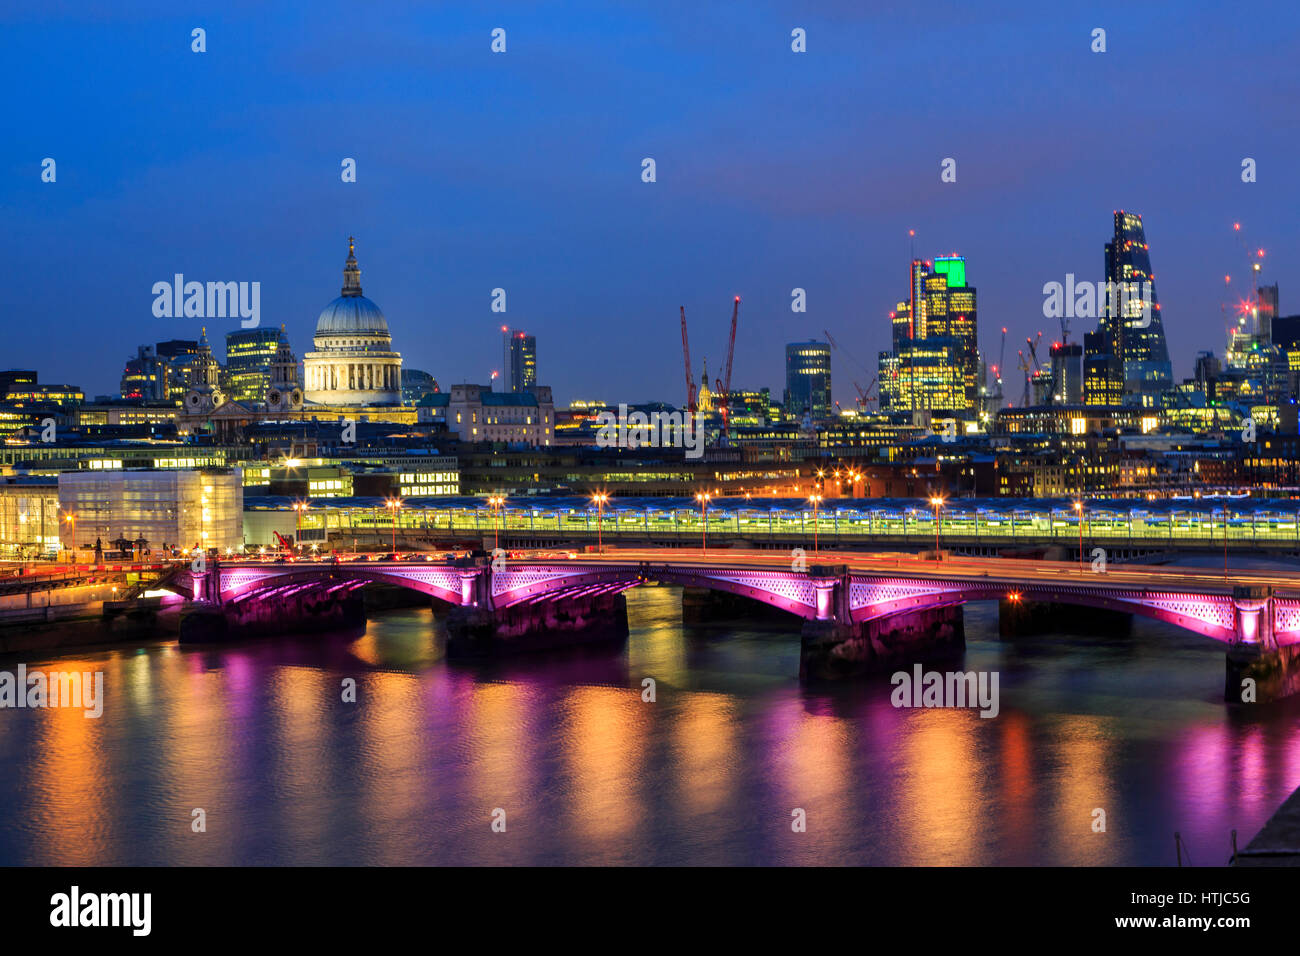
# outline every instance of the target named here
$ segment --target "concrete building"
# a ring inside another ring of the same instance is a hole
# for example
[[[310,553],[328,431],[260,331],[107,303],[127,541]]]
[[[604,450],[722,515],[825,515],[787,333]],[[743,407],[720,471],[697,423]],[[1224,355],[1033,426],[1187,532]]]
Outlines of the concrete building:
[[[467,442],[501,442],[539,447],[551,446],[554,440],[554,409],[551,388],[547,386],[533,386],[520,393],[492,392],[491,385],[452,385],[449,392],[428,395],[418,404],[419,422],[428,424],[442,423],[461,440]]]

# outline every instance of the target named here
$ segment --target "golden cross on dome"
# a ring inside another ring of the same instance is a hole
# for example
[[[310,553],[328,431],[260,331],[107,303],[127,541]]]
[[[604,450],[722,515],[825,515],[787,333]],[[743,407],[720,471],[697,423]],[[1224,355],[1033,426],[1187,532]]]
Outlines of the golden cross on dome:
[[[354,255],[354,237],[350,236],[349,239],[349,256]]]

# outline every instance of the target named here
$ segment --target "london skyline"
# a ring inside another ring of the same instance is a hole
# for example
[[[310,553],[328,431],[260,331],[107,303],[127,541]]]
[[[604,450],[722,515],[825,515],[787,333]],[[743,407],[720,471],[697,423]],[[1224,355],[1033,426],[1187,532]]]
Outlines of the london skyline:
[[[348,6],[327,4],[311,19],[239,9],[227,21],[153,13],[53,23],[32,12],[6,14],[11,81],[54,66],[33,96],[19,99],[0,200],[27,229],[0,239],[14,281],[8,362],[101,394],[115,393],[121,362],[142,342],[197,337],[203,321],[153,317],[151,286],[177,272],[202,280],[260,281],[263,326],[284,325],[296,351],[304,351],[318,310],[334,296],[344,240],[355,233],[368,292],[384,310],[406,363],[447,383],[485,381],[500,364],[498,329],[503,322],[539,337],[539,375],[562,399],[681,400],[677,307],[686,305],[697,366],[722,359],[730,297],[743,296],[734,378],[737,387],[782,387],[782,345],[829,332],[864,366],[889,344],[888,312],[905,293],[908,260],[959,253],[980,296],[981,350],[993,360],[1004,324],[1011,348],[1040,329],[1050,341],[1059,331],[1042,315],[1043,285],[1071,274],[1099,280],[1113,210],[1138,211],[1146,224],[1176,381],[1190,376],[1196,352],[1224,348],[1221,305],[1249,290],[1244,242],[1267,250],[1260,281],[1280,284],[1282,314],[1300,313],[1294,183],[1285,174],[1300,135],[1284,121],[1298,84],[1285,59],[1300,18],[1282,5],[1262,5],[1246,19],[1224,3],[1135,13],[1120,6],[1019,17],[1020,4],[974,14],[955,4],[863,15],[835,3],[805,15],[762,11],[734,21],[721,12],[648,7],[569,18],[561,29],[517,5],[491,15],[408,12],[372,23],[346,64],[327,56],[347,35]],[[837,354],[834,397],[847,405],[860,372]],[[965,57],[916,62],[919,51],[961,42]],[[117,28],[111,70],[96,51],[96,32]],[[1089,50],[1092,28],[1107,28],[1107,52]],[[1241,182],[1242,157],[1257,161],[1258,182]],[[955,157],[957,182],[940,182],[940,162]],[[206,53],[191,52],[190,30],[206,29]],[[494,27],[507,29],[507,52],[490,51]],[[807,53],[791,52],[790,31],[807,31]],[[806,289],[807,313],[790,311],[793,288]],[[507,312],[492,312],[492,289],[507,289]],[[57,181],[41,182],[43,158],[57,160]],[[641,181],[642,158],[656,159],[656,182]],[[343,159],[356,159],[356,183],[340,180]],[[232,329],[206,321],[213,341]],[[32,325],[58,335],[22,335]]]

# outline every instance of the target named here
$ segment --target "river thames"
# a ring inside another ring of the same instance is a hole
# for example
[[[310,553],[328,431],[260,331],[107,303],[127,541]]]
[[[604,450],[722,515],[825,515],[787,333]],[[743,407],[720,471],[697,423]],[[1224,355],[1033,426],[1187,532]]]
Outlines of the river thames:
[[[1196,865],[1225,865],[1234,827],[1242,847],[1300,782],[1300,700],[1248,710],[1223,704],[1223,646],[1168,625],[1136,618],[1131,635],[998,638],[995,605],[967,606],[964,669],[999,672],[1000,713],[986,720],[974,709],[895,709],[888,675],[855,684],[800,685],[798,626],[683,626],[677,589],[647,586],[628,593],[631,635],[625,647],[535,654],[510,661],[447,661],[433,611],[402,608],[373,616],[363,633],[301,636],[196,649],[166,642],[23,660],[30,669],[104,671],[105,713],[96,720],[70,709],[0,710],[0,864],[583,864],[1174,865],[1176,830]],[[355,678],[357,702],[343,702],[344,679]],[[806,833],[791,829],[795,809],[806,812]],[[656,701],[641,699],[645,677],[655,680]],[[496,809],[505,811],[505,833],[491,829]],[[206,832],[192,830],[195,809],[204,810]],[[1105,815],[1105,832],[1093,830],[1099,808]]]

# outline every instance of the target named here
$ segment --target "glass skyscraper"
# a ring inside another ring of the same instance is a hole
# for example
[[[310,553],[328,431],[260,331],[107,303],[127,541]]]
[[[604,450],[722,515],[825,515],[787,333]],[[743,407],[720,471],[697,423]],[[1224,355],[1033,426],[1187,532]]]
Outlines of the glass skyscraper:
[[[893,350],[879,354],[878,371],[882,410],[892,412],[944,412],[974,418],[979,405],[980,365],[977,336],[976,290],[967,284],[965,259],[958,255],[927,260],[912,260],[910,271],[910,296],[908,302],[899,302],[891,317]]]
[[[267,328],[232,330],[226,333],[226,390],[230,398],[236,401],[260,402],[264,400],[270,380],[271,364],[275,356],[282,330]]]
[[[829,344],[813,340],[786,345],[786,377],[785,406],[787,414],[796,419],[809,415],[814,422],[829,419],[831,415],[831,348]]]
[[[505,376],[502,391],[520,393],[537,384],[536,349],[536,337],[519,330],[513,330],[502,327],[504,352],[503,359]]]
[[[1121,306],[1118,310],[1108,307],[1102,308],[1098,331],[1110,345],[1111,377],[1119,379],[1107,389],[1126,395],[1148,396],[1142,403],[1150,404],[1164,391],[1172,387],[1173,378],[1161,314],[1151,272],[1149,253],[1141,215],[1115,211],[1113,240],[1105,245],[1105,280],[1119,288],[1122,282],[1131,294],[1115,296]],[[1149,301],[1149,322],[1144,314]]]

